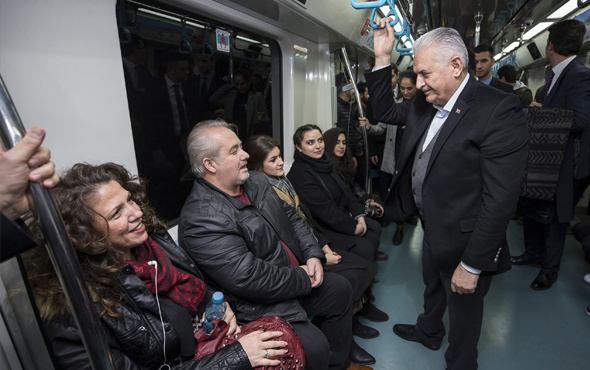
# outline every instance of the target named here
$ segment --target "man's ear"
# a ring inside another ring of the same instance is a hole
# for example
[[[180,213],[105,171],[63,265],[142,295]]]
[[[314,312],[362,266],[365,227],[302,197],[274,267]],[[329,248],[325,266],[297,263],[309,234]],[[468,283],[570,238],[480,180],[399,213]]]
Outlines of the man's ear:
[[[459,56],[455,56],[451,59],[450,64],[453,69],[453,73],[454,77],[459,77],[463,71],[463,63],[460,57]]]
[[[209,158],[204,158],[203,160],[203,164],[206,170],[212,173],[216,173],[216,166],[215,161]]]

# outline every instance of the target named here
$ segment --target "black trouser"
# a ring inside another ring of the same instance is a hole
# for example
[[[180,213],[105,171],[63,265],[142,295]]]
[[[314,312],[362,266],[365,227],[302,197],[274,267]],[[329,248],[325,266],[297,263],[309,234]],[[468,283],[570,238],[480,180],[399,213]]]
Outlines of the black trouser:
[[[348,251],[357,255],[371,262],[375,261],[375,255],[379,247],[382,229],[379,223],[373,219],[365,216],[365,222],[367,227],[367,231],[363,236],[349,235],[328,229],[324,229],[323,232],[328,239],[335,245],[340,247],[346,250],[345,246],[349,246],[347,250]]]
[[[564,223],[541,223],[523,214],[523,229],[525,245],[525,259],[541,263],[541,271],[549,273],[558,273],[564,249],[568,222]]]
[[[292,323],[293,328],[302,340],[311,369],[315,370],[322,369],[346,369],[349,365],[349,356],[352,343],[352,289],[350,283],[342,276],[329,272],[325,272],[323,283],[317,288],[312,289],[311,293],[299,300],[307,314],[320,320],[319,329],[309,322]]]
[[[449,370],[472,370],[477,369],[477,361],[478,353],[477,346],[480,336],[483,317],[484,298],[491,284],[492,276],[480,276],[478,281],[476,291],[472,294],[459,294],[451,291],[451,276],[442,273],[437,267],[430,251],[430,247],[424,240],[423,247],[423,279],[426,286],[424,293],[424,312],[419,315],[415,327],[417,332],[425,341],[435,344],[440,344],[445,334],[445,328],[442,320],[447,306],[449,311],[449,346],[445,354],[446,363]]]

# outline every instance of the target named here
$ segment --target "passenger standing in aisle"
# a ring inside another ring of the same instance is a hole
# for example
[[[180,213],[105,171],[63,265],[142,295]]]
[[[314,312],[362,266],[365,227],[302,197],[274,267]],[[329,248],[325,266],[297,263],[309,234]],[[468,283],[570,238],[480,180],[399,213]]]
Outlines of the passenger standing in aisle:
[[[565,243],[567,226],[572,219],[575,206],[573,193],[578,181],[589,175],[590,125],[590,71],[576,55],[581,48],[586,30],[584,23],[576,20],[566,20],[550,26],[545,52],[552,69],[546,84],[542,100],[532,105],[554,108],[561,108],[573,111],[574,117],[563,160],[560,169],[554,198],[551,202],[527,198],[521,198],[519,206],[523,215],[523,224],[525,243],[525,254],[512,258],[512,263],[517,265],[528,264],[541,264],[541,269],[537,277],[531,284],[531,288],[537,290],[549,289],[557,280]]]
[[[376,119],[391,124],[406,124],[399,158],[386,202],[401,218],[415,213],[420,215],[424,231],[423,250],[424,308],[415,325],[396,324],[393,331],[403,339],[418,342],[432,350],[438,350],[446,331],[442,319],[447,307],[449,312],[449,346],[444,358],[449,370],[472,370],[477,368],[477,349],[483,316],[484,298],[491,284],[492,276],[510,269],[510,263],[505,231],[517,201],[526,161],[528,134],[519,99],[513,94],[505,94],[477,82],[467,72],[468,53],[460,34],[451,28],[438,28],[420,37],[414,45],[414,70],[418,75],[417,86],[421,91],[410,101],[394,105],[389,82],[389,62],[395,40],[394,31],[386,19],[378,21],[382,28],[375,30],[374,47],[376,57],[374,70],[365,74],[370,90]]]
[[[474,48],[476,68],[476,75],[480,82],[498,89],[507,93],[512,93],[512,87],[506,83],[500,82],[497,78],[493,77],[491,70],[495,62],[493,56],[494,50],[492,46],[488,44],[481,44]]]

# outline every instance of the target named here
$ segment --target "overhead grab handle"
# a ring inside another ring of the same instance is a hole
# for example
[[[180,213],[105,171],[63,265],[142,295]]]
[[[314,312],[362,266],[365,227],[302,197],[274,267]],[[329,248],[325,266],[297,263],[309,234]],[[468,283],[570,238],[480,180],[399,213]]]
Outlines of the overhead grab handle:
[[[404,18],[402,29],[400,32],[395,32],[394,35],[397,39],[395,46],[395,50],[399,52],[403,56],[413,55],[412,54],[413,43],[410,34],[410,30],[408,22]],[[410,42],[410,47],[406,47],[406,42]]]
[[[214,55],[214,51],[212,45],[210,44],[209,37],[209,23],[205,28],[204,40],[202,50],[202,55],[207,56],[212,56]]]
[[[355,0],[351,0],[351,5],[356,9],[364,9],[373,8],[370,20],[370,24],[372,28],[379,28],[374,22],[377,10],[381,7],[389,4],[390,9],[389,13],[384,18],[392,17],[392,21],[388,23],[392,26],[392,27],[399,22],[399,16],[398,16],[394,6],[394,0],[385,0],[371,1],[363,3],[359,3]]]
[[[186,37],[187,33],[186,23],[186,19],[184,17],[181,21],[181,39],[178,50],[180,54],[191,54],[192,52],[192,47],[189,41]]]

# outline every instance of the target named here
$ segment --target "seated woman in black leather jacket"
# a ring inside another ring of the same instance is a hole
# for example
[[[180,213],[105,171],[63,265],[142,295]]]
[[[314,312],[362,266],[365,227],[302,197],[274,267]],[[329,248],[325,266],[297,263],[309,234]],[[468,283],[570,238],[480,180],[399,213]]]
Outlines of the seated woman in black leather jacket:
[[[200,317],[209,299],[201,275],[190,258],[174,242],[147,202],[144,188],[120,165],[107,163],[99,166],[80,164],[72,166],[52,192],[75,249],[109,346],[113,364],[116,369],[158,369],[167,364],[173,369],[249,369],[253,366],[277,366],[279,361],[264,357],[267,352],[272,356],[284,355],[286,342],[274,339],[282,332],[259,332],[248,334],[237,342],[194,362],[195,348],[193,317]],[[91,365],[61,287],[44,248],[37,248],[24,256],[33,294],[60,369],[90,369]],[[225,320],[229,325],[232,334],[240,331],[231,308],[226,304]]]
[[[336,244],[340,246],[349,246],[345,249],[370,261],[387,259],[387,253],[377,251],[380,243],[381,227],[378,222],[365,217],[364,207],[355,197],[339,175],[334,170],[333,163],[325,152],[325,147],[321,129],[315,125],[303,125],[296,130],[293,139],[296,148],[294,158],[294,162],[287,176],[301,199],[316,220],[324,227],[326,236]]]
[[[335,127],[328,130],[323,134],[325,145],[325,151],[334,163],[334,169],[343,179],[357,199],[365,205],[365,214],[371,218],[378,219],[382,217],[384,210],[381,204],[373,199],[355,180],[355,176],[357,171],[357,166],[348,148],[346,140],[345,130],[339,127]]]

